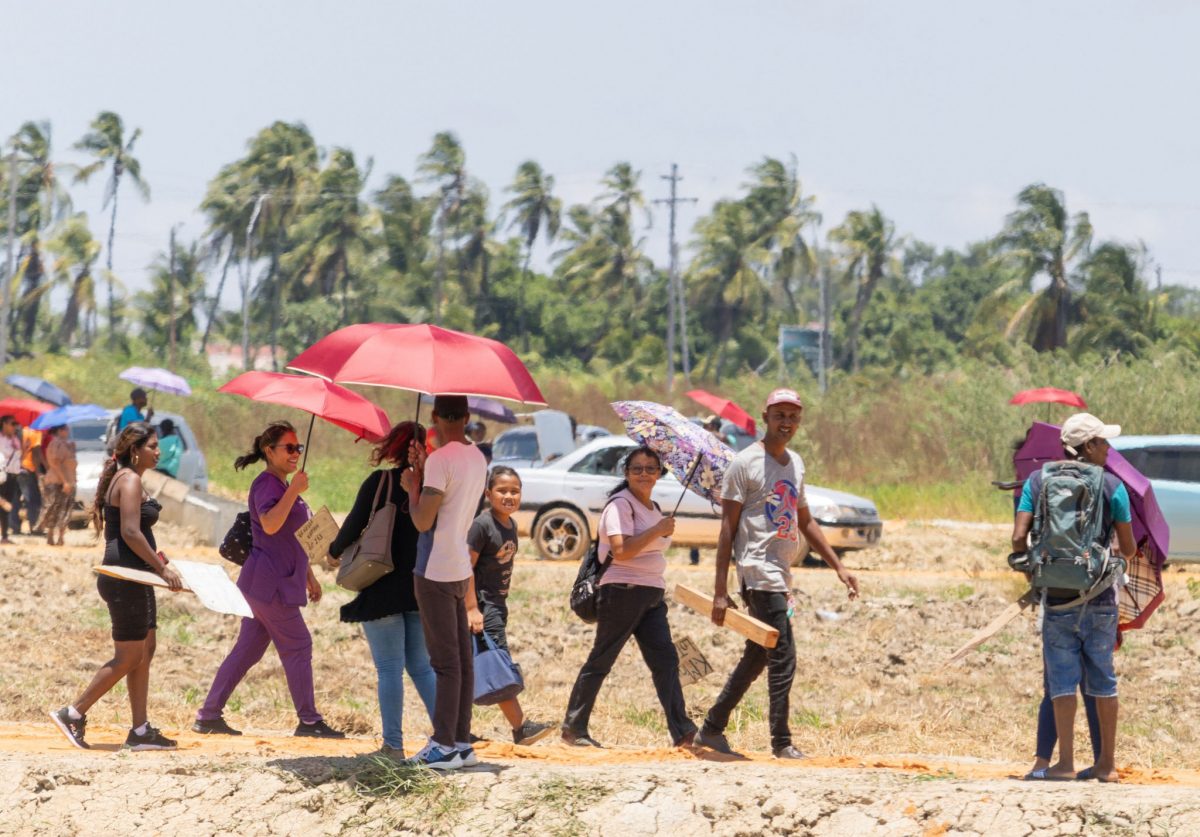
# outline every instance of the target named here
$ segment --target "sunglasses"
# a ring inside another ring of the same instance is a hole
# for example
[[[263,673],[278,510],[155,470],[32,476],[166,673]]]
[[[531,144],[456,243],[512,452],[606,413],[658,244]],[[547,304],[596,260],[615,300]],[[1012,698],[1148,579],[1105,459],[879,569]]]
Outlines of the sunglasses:
[[[270,446],[273,448],[284,448],[289,455],[300,454],[304,452],[305,448],[304,444],[295,444],[287,443],[285,444],[278,444]]]
[[[642,466],[635,465],[627,467],[627,473],[632,475],[653,474],[660,473],[661,469],[659,466]]]

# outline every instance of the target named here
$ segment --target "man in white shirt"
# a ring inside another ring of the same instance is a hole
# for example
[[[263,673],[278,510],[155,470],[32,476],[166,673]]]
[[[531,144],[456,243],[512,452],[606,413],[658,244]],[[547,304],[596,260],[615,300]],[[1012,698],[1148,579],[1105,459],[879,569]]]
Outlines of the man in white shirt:
[[[716,557],[716,573],[712,621],[722,626],[729,603],[727,577],[731,558],[735,558],[738,579],[749,614],[779,630],[778,644],[770,650],[748,640],[741,658],[707,716],[694,742],[727,754],[732,752],[724,733],[732,711],[765,668],[768,674],[769,718],[772,754],[780,759],[802,759],[805,755],[792,745],[789,723],[790,693],[796,666],[796,651],[792,629],[791,564],[799,556],[801,535],[837,574],[853,600],[858,594],[857,580],[844,569],[808,509],[804,488],[804,465],[800,456],[786,447],[799,427],[803,406],[797,394],[791,389],[777,389],[769,395],[762,416],[767,429],[764,438],[738,453],[725,474],[722,489],[722,523]]]
[[[465,427],[469,413],[466,396],[436,396],[432,421],[441,445],[427,457],[423,446],[414,442],[410,455],[413,476],[406,479],[412,522],[422,534],[414,576],[414,587],[431,662],[437,681],[432,738],[415,759],[418,764],[445,771],[479,763],[469,740],[474,688],[472,634],[468,623],[466,602],[475,602],[474,575],[466,538],[486,485],[487,465],[484,455],[466,438]]]
[[[12,544],[9,537],[10,517],[9,513],[19,492],[18,478],[21,470],[22,442],[17,422],[13,415],[5,415],[0,418],[0,468],[4,473],[4,480],[0,488],[0,544]]]

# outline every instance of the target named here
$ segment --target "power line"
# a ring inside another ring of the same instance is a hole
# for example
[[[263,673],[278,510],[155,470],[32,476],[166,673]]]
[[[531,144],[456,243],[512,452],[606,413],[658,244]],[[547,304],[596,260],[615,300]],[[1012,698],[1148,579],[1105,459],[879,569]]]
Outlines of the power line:
[[[690,361],[687,338],[686,307],[678,266],[678,245],[676,237],[676,206],[681,203],[698,203],[698,198],[682,198],[677,196],[677,183],[683,179],[678,173],[678,165],[672,162],[670,175],[660,175],[660,179],[670,181],[670,197],[666,199],[655,199],[653,204],[666,204],[669,208],[669,258],[667,360],[667,391],[673,391],[675,370],[675,353],[676,313],[678,309],[678,328],[681,342],[682,368],[685,385],[690,386]]]

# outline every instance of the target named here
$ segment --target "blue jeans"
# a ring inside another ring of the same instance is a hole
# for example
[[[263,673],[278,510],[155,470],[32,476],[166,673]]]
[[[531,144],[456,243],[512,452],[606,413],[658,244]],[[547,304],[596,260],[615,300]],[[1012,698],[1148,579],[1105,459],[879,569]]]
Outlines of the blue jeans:
[[[1117,697],[1117,683],[1113,661],[1113,654],[1117,637],[1118,607],[1109,604],[1097,605],[1087,603],[1081,606],[1061,611],[1046,610],[1043,620],[1043,646],[1045,670],[1051,699],[1073,695],[1082,683],[1085,695],[1100,698]]]
[[[362,623],[363,628],[377,672],[379,701],[384,743],[395,749],[403,749],[402,725],[404,696],[403,674],[406,669],[428,713],[432,716],[436,693],[436,677],[427,651],[419,611],[401,613]]]

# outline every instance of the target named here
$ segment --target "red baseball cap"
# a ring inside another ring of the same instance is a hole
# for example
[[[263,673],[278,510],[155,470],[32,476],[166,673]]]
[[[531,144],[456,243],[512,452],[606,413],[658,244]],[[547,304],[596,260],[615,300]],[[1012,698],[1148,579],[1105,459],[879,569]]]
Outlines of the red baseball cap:
[[[771,406],[779,404],[791,404],[803,408],[803,402],[794,390],[786,388],[779,388],[770,393],[766,401],[765,407],[768,408]]]

